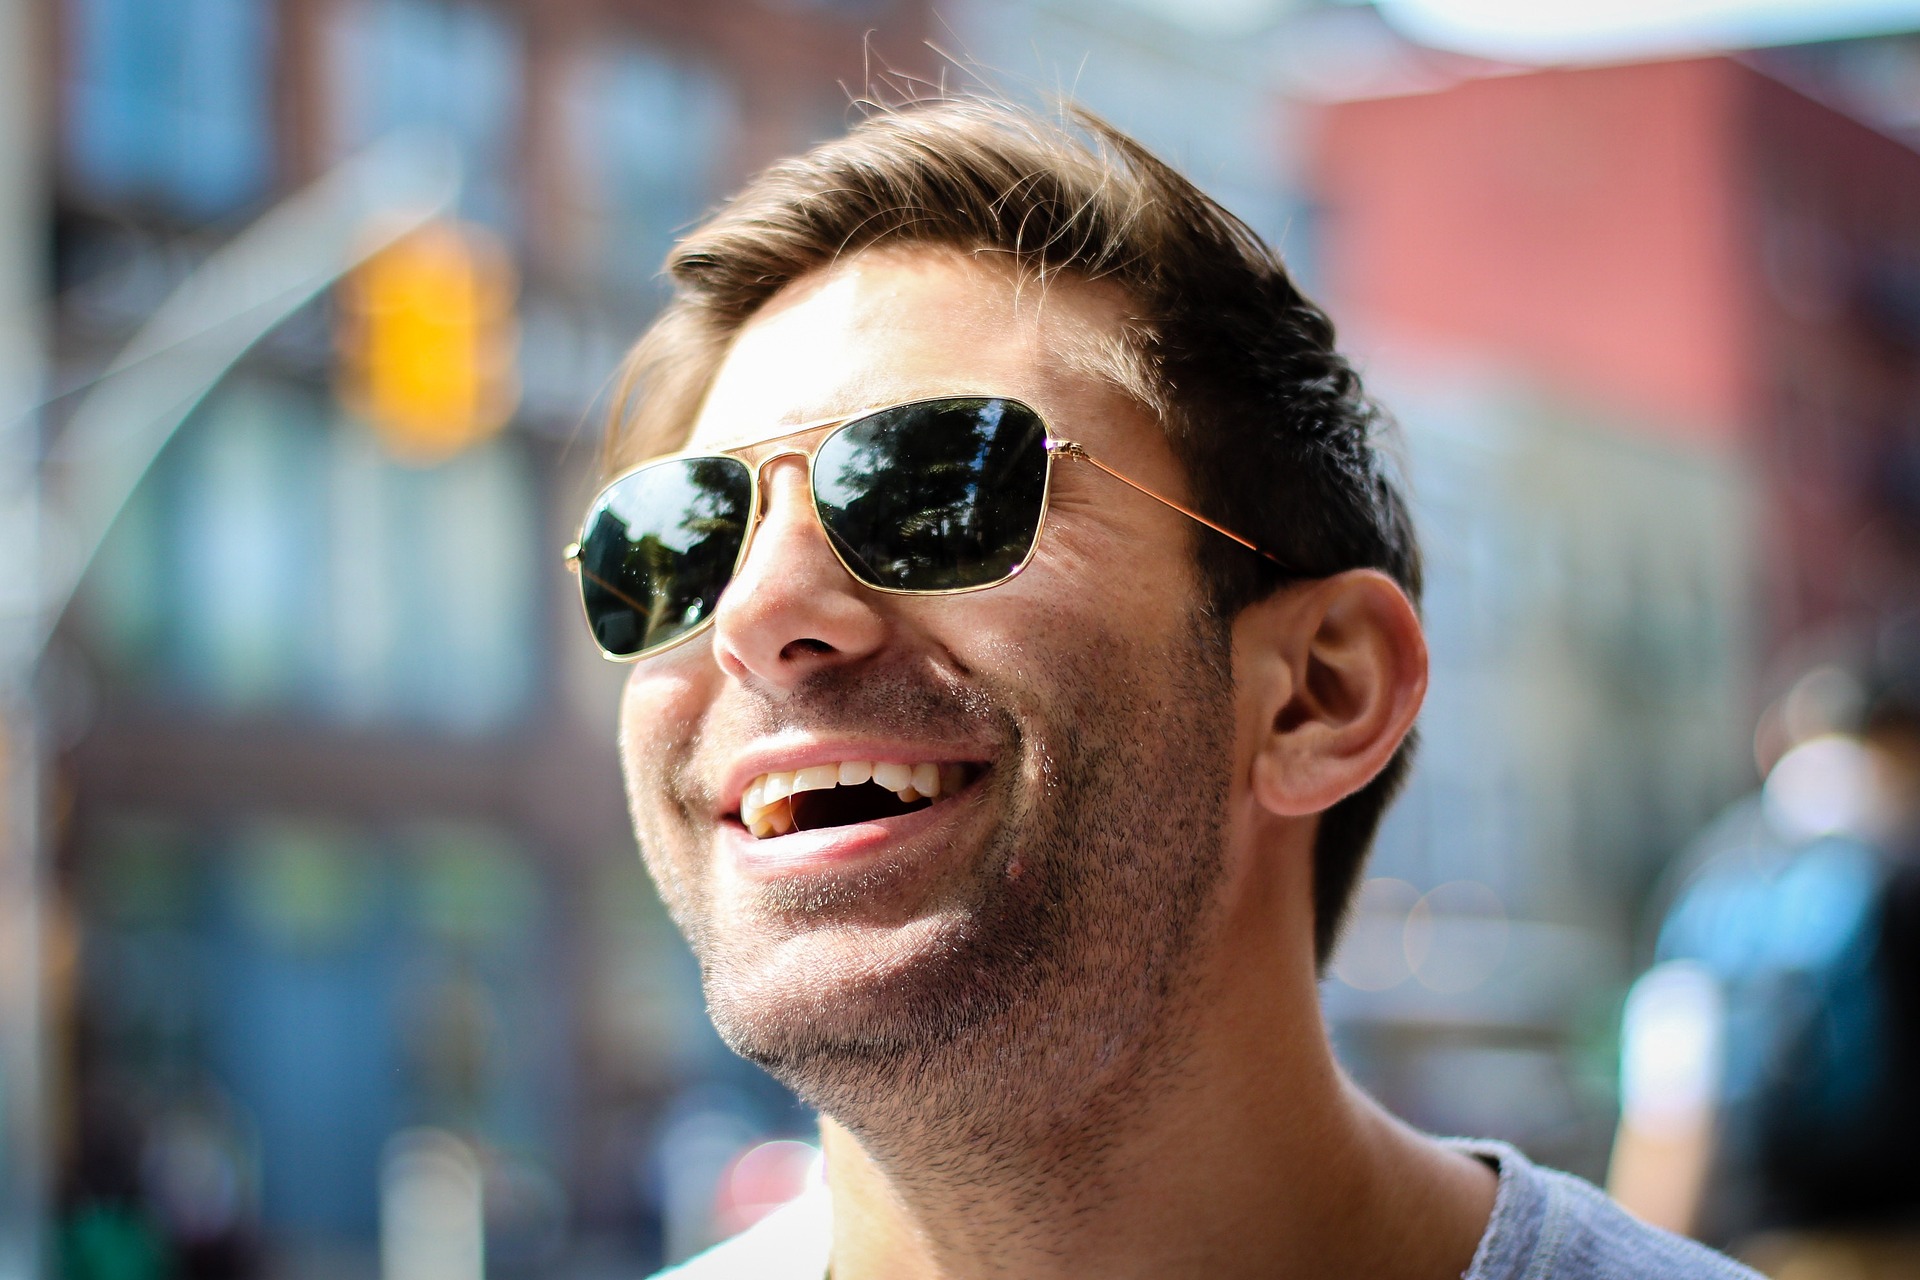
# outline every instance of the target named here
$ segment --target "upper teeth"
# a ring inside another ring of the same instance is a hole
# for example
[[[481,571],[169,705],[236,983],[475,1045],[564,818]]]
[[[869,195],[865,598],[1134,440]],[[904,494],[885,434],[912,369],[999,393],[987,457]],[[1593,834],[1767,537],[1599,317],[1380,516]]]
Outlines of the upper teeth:
[[[758,837],[788,833],[794,825],[787,797],[799,792],[873,783],[896,793],[903,802],[936,798],[944,792],[959,789],[964,767],[956,764],[846,761],[816,765],[789,772],[774,772],[758,776],[745,788],[740,805],[741,821]]]

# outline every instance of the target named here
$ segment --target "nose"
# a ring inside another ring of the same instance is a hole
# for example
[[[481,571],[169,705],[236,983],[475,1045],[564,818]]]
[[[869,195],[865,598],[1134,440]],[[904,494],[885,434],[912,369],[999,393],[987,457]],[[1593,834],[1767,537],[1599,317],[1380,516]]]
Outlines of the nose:
[[[779,690],[790,690],[819,670],[868,657],[884,644],[889,626],[879,595],[854,580],[835,555],[815,514],[804,462],[796,456],[785,456],[766,463],[761,478],[763,511],[745,561],[715,607],[714,654],[726,674]]]

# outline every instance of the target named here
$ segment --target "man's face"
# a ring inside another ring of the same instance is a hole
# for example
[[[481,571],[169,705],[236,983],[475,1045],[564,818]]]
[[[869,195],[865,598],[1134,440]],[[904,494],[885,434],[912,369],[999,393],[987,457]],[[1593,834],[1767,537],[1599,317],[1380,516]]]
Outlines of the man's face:
[[[991,1058],[1003,1071],[1023,1060],[1090,1077],[1115,1071],[1167,1024],[1215,912],[1234,748],[1232,681],[1225,628],[1205,614],[1183,518],[1086,465],[1056,464],[1047,521],[1032,563],[1010,582],[975,594],[918,597],[881,594],[855,583],[834,556],[813,513],[798,458],[767,466],[765,518],[706,638],[636,663],[623,699],[620,737],[632,811],[646,860],[702,964],[711,1012],[726,1039],[831,1110],[861,1103],[878,1072],[952,1078]],[[738,333],[693,427],[691,449],[767,438],[794,424],[947,393],[1010,395],[1039,409],[1054,432],[1162,492],[1184,493],[1180,471],[1155,423],[1093,369],[1125,317],[1119,291],[1077,281],[1022,285],[996,261],[942,250],[868,251],[787,288]],[[760,840],[741,823],[743,793],[765,776],[839,764],[933,766],[942,794],[930,805],[884,818],[821,810],[805,829]]]

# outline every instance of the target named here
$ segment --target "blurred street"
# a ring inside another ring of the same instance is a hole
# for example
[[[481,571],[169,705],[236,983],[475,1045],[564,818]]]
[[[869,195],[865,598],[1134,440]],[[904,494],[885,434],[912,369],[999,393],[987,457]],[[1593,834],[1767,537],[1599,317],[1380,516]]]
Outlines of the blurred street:
[[[0,1280],[456,1280],[641,1276],[743,1227],[820,1176],[811,1117],[779,1086],[725,1050],[705,1019],[696,970],[635,856],[612,739],[623,670],[595,654],[561,557],[595,484],[617,363],[665,295],[658,268],[674,235],[763,164],[848,128],[860,98],[981,85],[1025,100],[1066,93],[1147,142],[1280,247],[1393,417],[1426,551],[1433,674],[1413,781],[1389,815],[1323,1005],[1353,1077],[1423,1129],[1512,1140],[1537,1160],[1605,1181],[1622,1127],[1622,1014],[1668,1038],[1705,1024],[1691,979],[1633,988],[1651,964],[1712,959],[1716,938],[1664,925],[1759,789],[1822,814],[1868,765],[1807,743],[1871,738],[1876,681],[1920,673],[1920,13],[1850,5],[1626,34],[1475,25],[1433,0],[607,0],[0,0]],[[1674,1220],[1723,1244],[1758,1229],[1758,1194],[1726,1181],[1711,1213]],[[1775,1242],[1750,1257],[1777,1276],[1895,1276],[1904,1262],[1820,1261]],[[1632,1169],[1676,1168],[1654,1141]],[[1808,838],[1867,826],[1809,818]]]

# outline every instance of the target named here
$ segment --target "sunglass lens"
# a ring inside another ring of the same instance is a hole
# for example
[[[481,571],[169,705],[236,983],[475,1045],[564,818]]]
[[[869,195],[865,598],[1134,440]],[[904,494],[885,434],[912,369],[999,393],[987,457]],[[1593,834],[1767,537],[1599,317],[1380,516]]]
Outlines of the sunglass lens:
[[[703,457],[664,461],[618,480],[603,492],[589,511],[579,559],[581,589],[590,627],[603,650],[615,657],[633,657],[672,642],[706,621],[733,573],[748,527],[753,485],[747,465],[727,457]]]
[[[874,586],[905,591],[953,590],[987,585],[1011,577],[1028,557],[1041,522],[1047,475],[1046,429],[1036,413],[1018,402],[995,398],[968,397],[925,401],[883,410],[847,424],[822,444],[814,464],[814,488],[822,522],[856,576]]]

